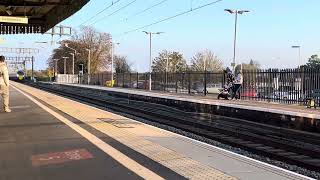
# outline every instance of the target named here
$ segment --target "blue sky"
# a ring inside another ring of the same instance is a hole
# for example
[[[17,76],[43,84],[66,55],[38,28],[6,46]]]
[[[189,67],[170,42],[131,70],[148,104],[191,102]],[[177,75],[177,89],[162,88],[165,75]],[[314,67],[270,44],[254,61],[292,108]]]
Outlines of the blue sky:
[[[223,11],[226,8],[251,10],[248,14],[240,15],[238,21],[238,29],[237,62],[247,62],[251,59],[258,61],[264,68],[275,67],[282,68],[298,66],[298,51],[290,47],[294,45],[301,45],[302,62],[306,62],[308,57],[320,52],[319,42],[320,37],[318,32],[320,28],[318,9],[320,5],[320,0],[270,0],[266,1],[258,0],[225,0],[216,4],[174,19],[143,29],[147,31],[162,31],[166,33],[153,37],[153,56],[157,55],[163,49],[178,51],[182,53],[187,61],[198,51],[209,49],[216,53],[226,66],[230,65],[233,55],[233,44],[234,16]],[[141,30],[124,35],[122,33],[190,9],[192,4],[194,8],[214,1],[212,0],[169,0],[153,9],[142,14],[131,18],[126,21],[124,19],[162,0],[137,0],[130,6],[109,17],[105,17],[121,7],[131,2],[133,0],[121,0],[115,5],[84,25],[89,25],[95,21],[101,19],[93,26],[100,31],[111,33],[115,41],[121,43],[116,48],[116,53],[127,57],[134,64],[134,68],[144,72],[148,69],[149,55],[149,39]],[[6,42],[0,46],[9,47],[36,47],[40,49],[40,53],[36,57],[36,69],[42,69],[46,68],[46,61],[50,55],[54,46],[34,44],[35,41],[51,41],[51,35],[33,35],[19,36],[3,36]],[[92,0],[77,13],[60,24],[77,28],[82,23],[105,7],[111,4],[111,0]]]

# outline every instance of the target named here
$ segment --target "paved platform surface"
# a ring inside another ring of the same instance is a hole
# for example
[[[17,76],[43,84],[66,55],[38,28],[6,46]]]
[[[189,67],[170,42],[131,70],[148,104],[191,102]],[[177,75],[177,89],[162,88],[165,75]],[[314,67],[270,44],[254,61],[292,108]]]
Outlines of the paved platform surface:
[[[100,86],[87,85],[73,84],[64,84],[64,85],[85,87],[88,88],[102,89],[110,91],[141,95],[146,96],[157,97],[180,100],[200,103],[218,105],[230,107],[247,109],[261,111],[276,113],[284,114],[288,115],[306,117],[311,118],[320,119],[320,109],[311,109],[305,107],[307,106],[303,106],[296,104],[282,104],[274,102],[261,101],[249,100],[239,100],[235,101],[229,100],[219,100],[214,96],[207,96],[193,95],[172,93],[168,93],[156,91],[148,91],[135,89],[115,88],[106,87]]]
[[[51,180],[59,180],[73,179],[82,180],[94,179],[94,180],[115,178],[120,179],[144,179],[133,170],[126,167],[109,155],[104,152],[85,138],[55,117],[43,109],[16,90],[11,88],[11,99],[12,113],[0,113],[0,180]],[[149,169],[154,169],[154,174],[151,170],[144,177],[156,178],[161,177],[168,179],[182,179],[184,178],[171,170],[156,163],[143,156],[135,156],[136,153],[107,136],[101,133],[96,135],[103,141],[114,146],[130,155],[134,156],[138,161],[145,162]],[[67,118],[75,123],[79,124],[76,119]],[[84,124],[80,125],[85,128]],[[128,165],[131,162],[127,161]]]
[[[13,83],[14,87],[11,91],[13,113],[9,114],[0,113],[0,152],[4,156],[0,160],[0,179],[108,179],[112,178],[121,179],[232,179],[281,179],[286,180],[291,179],[308,179],[308,178],[282,169],[235,154],[210,145],[206,144],[151,126],[96,108],[36,89],[19,84]]]

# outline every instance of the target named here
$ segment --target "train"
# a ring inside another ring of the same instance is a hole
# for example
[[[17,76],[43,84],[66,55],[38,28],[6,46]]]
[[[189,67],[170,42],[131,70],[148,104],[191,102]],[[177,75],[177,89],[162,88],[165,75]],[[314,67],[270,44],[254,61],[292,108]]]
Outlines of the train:
[[[19,81],[23,81],[25,79],[25,75],[24,71],[21,71],[21,70],[17,72],[17,77]]]
[[[24,81],[26,79],[25,72],[21,70],[20,70],[15,73],[9,74],[9,76],[10,80],[19,81]]]

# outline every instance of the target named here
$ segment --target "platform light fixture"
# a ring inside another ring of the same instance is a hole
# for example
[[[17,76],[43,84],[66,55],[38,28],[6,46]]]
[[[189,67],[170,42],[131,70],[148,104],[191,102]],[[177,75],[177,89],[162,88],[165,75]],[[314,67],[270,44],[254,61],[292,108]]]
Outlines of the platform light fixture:
[[[75,57],[77,54],[77,50],[73,48],[70,47],[68,43],[63,44],[66,45],[64,46],[71,50],[75,52],[73,53],[69,53],[71,54],[73,59],[72,58],[73,63],[71,64],[73,64],[72,69],[72,73],[74,76],[75,72],[75,64],[74,66],[75,61]]]
[[[66,68],[67,70],[66,63],[66,59],[70,58],[68,57],[62,57],[64,60],[64,73],[65,75],[67,71]]]
[[[235,73],[236,59],[236,48],[237,32],[237,24],[238,14],[242,14],[250,12],[249,10],[237,10],[229,9],[225,9],[225,11],[231,14],[235,14],[235,23],[234,38],[234,47],[233,62],[231,65],[232,65],[234,73]]]
[[[295,46],[290,46],[294,49],[298,49],[298,54],[299,52],[298,57],[299,55],[298,60],[298,69],[301,65],[301,46],[297,45],[293,45]]]
[[[87,82],[88,80],[87,84],[90,85],[90,80],[91,80],[90,76],[91,70],[91,58],[90,60],[91,56],[91,50],[87,48],[86,47],[86,51],[88,51],[88,62],[87,67],[88,65],[87,70],[88,68]]]
[[[152,35],[159,35],[165,33],[163,32],[153,32],[141,31],[144,33],[149,36],[150,40],[150,45],[149,43],[150,49],[150,53],[149,51],[150,55],[149,70],[149,91],[153,90],[152,89],[152,74],[151,76],[152,70]]]

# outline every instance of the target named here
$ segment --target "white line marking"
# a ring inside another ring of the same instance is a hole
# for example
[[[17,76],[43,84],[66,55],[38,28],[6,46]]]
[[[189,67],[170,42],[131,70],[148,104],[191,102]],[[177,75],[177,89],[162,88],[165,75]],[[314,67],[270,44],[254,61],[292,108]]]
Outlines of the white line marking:
[[[138,163],[130,158],[111,146],[92,134],[78,125],[74,123],[57,113],[30,96],[19,89],[17,87],[11,86],[12,87],[19,92],[28,98],[40,107],[61,121],[77,132],[81,135],[100,149],[117,161],[121,164],[141,177],[145,179],[164,179],[158,175],[147,168]]]

